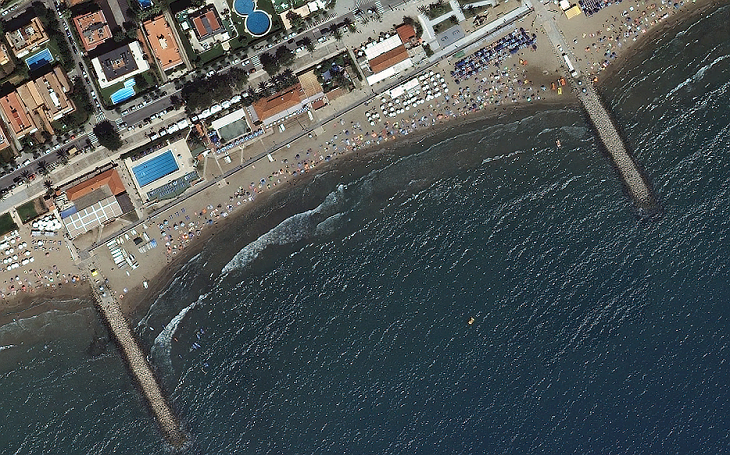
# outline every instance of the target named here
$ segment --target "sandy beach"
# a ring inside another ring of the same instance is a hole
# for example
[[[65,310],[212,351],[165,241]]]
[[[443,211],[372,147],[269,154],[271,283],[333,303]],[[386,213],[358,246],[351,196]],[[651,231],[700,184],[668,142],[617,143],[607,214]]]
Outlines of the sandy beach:
[[[116,268],[108,248],[103,244],[92,250],[92,264],[108,278],[107,287],[117,297],[125,314],[133,320],[138,320],[160,292],[168,286],[177,270],[224,229],[234,226],[247,241],[252,241],[289,215],[312,207],[280,207],[281,195],[294,186],[304,185],[318,173],[339,166],[358,166],[374,153],[395,153],[406,144],[466,123],[492,118],[499,123],[500,116],[520,114],[520,109],[537,110],[552,105],[577,102],[567,85],[560,93],[562,71],[554,50],[532,12],[518,24],[536,35],[537,50],[525,49],[458,82],[451,75],[456,59],[445,59],[423,74],[422,83],[440,94],[403,110],[388,105],[388,99],[379,96],[325,124],[297,140],[284,143],[274,134],[221,155],[210,154],[204,160],[202,177],[216,183],[160,213],[142,220],[133,227],[139,235],[146,234],[157,241],[158,247],[139,253],[127,234],[132,227],[115,223],[79,242],[88,246],[100,238],[107,238],[114,229],[124,229],[117,234],[129,252],[136,256],[139,267],[131,271]],[[553,5],[560,26],[583,67],[602,84],[634,54],[650,47],[655,40],[676,24],[719,4],[708,0],[674,5],[665,2],[629,1],[610,6],[589,17],[580,17],[569,20]],[[30,236],[28,226],[20,228],[17,241],[27,243],[36,249],[34,266],[19,273],[1,271],[2,294],[0,324],[53,308],[53,301],[34,306],[34,302],[89,296],[90,288],[87,272],[76,266],[69,249],[59,240],[39,246]],[[339,111],[370,89],[364,88],[333,102],[320,117]],[[224,179],[220,176],[267,150],[271,150],[271,159],[262,159]],[[314,124],[303,117],[289,122],[288,130],[304,130]]]

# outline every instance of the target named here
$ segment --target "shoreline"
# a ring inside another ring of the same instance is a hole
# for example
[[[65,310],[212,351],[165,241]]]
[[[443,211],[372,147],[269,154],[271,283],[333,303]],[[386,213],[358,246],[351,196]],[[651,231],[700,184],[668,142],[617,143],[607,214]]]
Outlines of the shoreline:
[[[652,27],[642,38],[631,45],[618,55],[614,62],[604,69],[598,75],[598,81],[596,84],[600,91],[610,84],[627,64],[631,60],[639,58],[642,54],[651,52],[653,48],[657,44],[656,40],[660,38],[664,38],[667,33],[697,19],[709,10],[715,10],[727,4],[717,0],[697,0],[692,8],[683,10],[678,14],[676,13],[668,17],[658,26]]]
[[[314,171],[291,181],[291,185],[284,186],[263,193],[241,210],[234,212],[223,222],[218,222],[202,236],[198,238],[148,281],[150,286],[146,289],[141,285],[132,287],[121,302],[122,309],[134,327],[142,320],[161,292],[168,288],[181,268],[194,257],[202,252],[205,246],[209,241],[235,227],[246,231],[241,241],[244,245],[252,242],[294,214],[317,207],[316,205],[299,207],[295,210],[282,204],[283,200],[295,189],[309,184],[321,174],[327,172],[345,173],[353,168],[362,168],[375,157],[387,156],[393,158],[399,157],[398,150],[417,143],[426,142],[433,138],[459,126],[467,126],[479,122],[491,122],[499,123],[502,119],[509,121],[538,112],[547,107],[559,108],[577,104],[577,100],[573,96],[565,99],[541,100],[497,110],[472,112],[462,117],[451,118],[427,129],[421,130],[385,143],[342,154],[328,163],[319,166]],[[238,251],[234,251],[222,264],[229,262]],[[220,273],[220,268],[214,273]]]
[[[578,102],[570,90],[563,97],[555,96],[548,90],[547,98],[514,104],[487,105],[486,108],[462,112],[462,107],[455,113],[424,128],[401,134],[349,151],[345,149],[334,153],[331,162],[315,162],[311,160],[312,168],[308,168],[304,176],[301,171],[294,177],[285,175],[278,188],[267,185],[271,189],[255,192],[255,197],[243,206],[222,216],[230,219],[218,219],[210,226],[198,231],[197,238],[187,241],[153,272],[144,278],[150,285],[145,289],[139,272],[135,278],[119,280],[109,279],[112,283],[122,281],[128,288],[116,290],[122,310],[135,327],[147,313],[161,292],[170,286],[175,276],[190,259],[202,252],[206,244],[220,234],[229,231],[233,227],[246,227],[242,242],[249,243],[287,218],[289,213],[296,213],[313,207],[287,207],[281,204],[292,189],[306,185],[323,172],[345,172],[349,166],[361,166],[374,157],[383,155],[396,156],[398,150],[412,144],[430,139],[458,126],[470,125],[476,122],[509,119],[522,115],[527,111],[538,111],[547,107],[570,106]],[[717,0],[699,0],[695,6],[678,10],[623,49],[612,63],[598,72],[598,88],[605,88],[628,62],[646,52],[657,38],[696,18],[708,10],[722,6]],[[4,299],[8,310],[0,314],[0,326],[19,318],[28,317],[57,308],[53,303],[65,297],[77,299],[90,299],[92,290],[87,280],[79,283],[33,293],[21,293]],[[550,78],[555,76],[539,64],[528,68],[533,74],[542,69],[543,76]],[[226,187],[220,184],[210,186],[211,193]],[[340,129],[333,120],[328,123],[328,128]],[[275,153],[286,152],[288,147],[280,147]],[[249,167],[255,169],[257,164],[266,165],[270,163],[258,162]],[[233,179],[248,167],[227,178]],[[204,198],[206,190],[194,197]],[[305,137],[293,142],[308,142]],[[310,140],[310,145],[320,141]],[[610,10],[614,15],[620,11]],[[156,216],[162,219],[163,213]],[[451,62],[444,61],[448,67]]]

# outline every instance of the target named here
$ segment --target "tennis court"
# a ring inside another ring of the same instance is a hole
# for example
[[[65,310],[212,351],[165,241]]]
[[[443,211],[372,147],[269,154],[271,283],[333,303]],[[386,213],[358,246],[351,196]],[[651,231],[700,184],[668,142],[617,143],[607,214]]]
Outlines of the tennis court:
[[[172,152],[169,149],[168,151],[139,165],[133,167],[132,169],[136,179],[140,187],[143,187],[157,180],[178,170],[179,168]]]

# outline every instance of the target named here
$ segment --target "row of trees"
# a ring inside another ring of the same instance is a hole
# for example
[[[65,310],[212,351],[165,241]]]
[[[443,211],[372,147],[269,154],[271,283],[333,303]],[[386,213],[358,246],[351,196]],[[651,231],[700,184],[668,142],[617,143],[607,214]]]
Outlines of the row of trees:
[[[248,82],[248,74],[242,68],[236,67],[232,67],[228,72],[221,74],[215,74],[210,77],[200,79],[196,79],[185,84],[182,89],[180,95],[186,106],[186,110],[190,113],[203,109],[213,104],[217,101],[231,98],[235,92],[241,92]]]

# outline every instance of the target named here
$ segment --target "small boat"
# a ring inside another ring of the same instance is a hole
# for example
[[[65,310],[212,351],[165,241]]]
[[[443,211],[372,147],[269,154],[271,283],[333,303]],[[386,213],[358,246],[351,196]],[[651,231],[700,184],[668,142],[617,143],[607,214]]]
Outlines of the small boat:
[[[561,143],[559,139],[556,139],[556,145],[559,150],[562,146]]]

